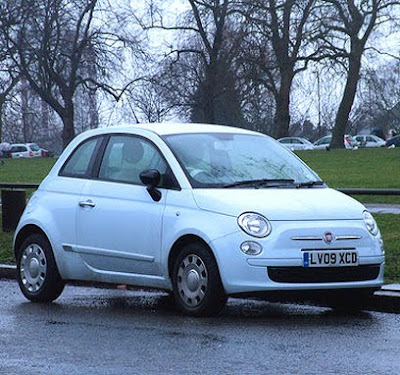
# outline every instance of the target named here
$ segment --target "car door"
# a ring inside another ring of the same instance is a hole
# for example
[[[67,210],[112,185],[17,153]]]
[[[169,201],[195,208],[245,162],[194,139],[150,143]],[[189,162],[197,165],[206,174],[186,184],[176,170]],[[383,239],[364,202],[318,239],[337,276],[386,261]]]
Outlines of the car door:
[[[56,178],[49,180],[45,187],[46,191],[47,207],[51,208],[53,225],[59,234],[59,240],[65,249],[74,248],[76,243],[76,219],[78,206],[83,190],[91,176],[91,172],[96,159],[96,155],[103,141],[102,136],[97,136],[85,140],[77,146],[62,166]]]
[[[366,147],[377,147],[377,143],[375,139],[374,138],[370,136],[366,136]]]
[[[13,146],[11,149],[11,154],[13,158],[29,157],[28,151],[26,146],[22,145],[17,145],[19,146]]]
[[[145,186],[141,183],[139,175],[142,171],[149,169],[157,169],[164,177],[169,169],[166,162],[157,148],[149,141],[141,137],[129,135],[113,135],[109,138],[98,172],[98,177],[88,182],[81,199],[77,217],[77,242],[78,250],[88,265],[96,270],[117,273],[126,273],[146,275],[160,275],[162,220],[165,207],[167,190],[161,187],[161,200],[156,202],[152,199]]]

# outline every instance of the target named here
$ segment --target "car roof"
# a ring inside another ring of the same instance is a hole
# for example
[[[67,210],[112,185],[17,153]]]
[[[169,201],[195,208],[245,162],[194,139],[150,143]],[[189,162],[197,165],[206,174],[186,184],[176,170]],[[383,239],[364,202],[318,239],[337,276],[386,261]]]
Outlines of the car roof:
[[[121,125],[103,128],[97,128],[86,133],[99,134],[104,134],[116,132],[127,133],[133,133],[138,129],[154,133],[160,136],[178,134],[203,133],[225,133],[248,134],[261,134],[256,132],[231,126],[205,124],[189,123],[146,123],[144,124],[131,124]]]

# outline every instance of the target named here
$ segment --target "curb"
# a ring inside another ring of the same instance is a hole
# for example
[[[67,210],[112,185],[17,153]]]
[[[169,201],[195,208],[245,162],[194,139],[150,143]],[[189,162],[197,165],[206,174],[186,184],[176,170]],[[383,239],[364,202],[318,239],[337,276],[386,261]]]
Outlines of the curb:
[[[368,303],[363,309],[373,311],[392,313],[400,313],[400,284],[387,284],[382,286],[381,290],[377,291]],[[16,279],[16,274],[17,270],[15,265],[4,264],[0,264],[0,279]],[[74,285],[79,285],[79,283],[74,283]]]
[[[17,273],[16,266],[14,265],[4,264],[0,264],[0,279],[15,279],[16,277],[16,271]]]

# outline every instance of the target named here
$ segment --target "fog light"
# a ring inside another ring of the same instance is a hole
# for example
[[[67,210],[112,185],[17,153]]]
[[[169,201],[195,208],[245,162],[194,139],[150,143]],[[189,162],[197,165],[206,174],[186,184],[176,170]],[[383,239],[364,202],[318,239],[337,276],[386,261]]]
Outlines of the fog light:
[[[244,241],[240,246],[241,251],[247,255],[259,255],[262,251],[263,250],[262,247],[259,243],[252,241]]]

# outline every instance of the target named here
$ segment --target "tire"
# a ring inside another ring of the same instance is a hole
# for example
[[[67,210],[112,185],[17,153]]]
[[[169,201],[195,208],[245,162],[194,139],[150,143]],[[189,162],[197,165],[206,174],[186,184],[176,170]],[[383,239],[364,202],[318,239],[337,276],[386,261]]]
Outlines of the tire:
[[[50,243],[44,235],[40,234],[30,234],[23,242],[17,251],[17,277],[20,288],[26,298],[33,302],[49,302],[53,301],[59,297],[63,290],[65,285],[59,274],[51,247]]]
[[[177,307],[185,314],[195,316],[210,316],[218,314],[226,304],[227,298],[221,281],[217,263],[214,257],[208,248],[203,244],[199,242],[195,242],[184,246],[175,260],[172,273],[173,293]]]

